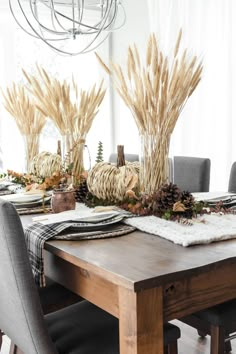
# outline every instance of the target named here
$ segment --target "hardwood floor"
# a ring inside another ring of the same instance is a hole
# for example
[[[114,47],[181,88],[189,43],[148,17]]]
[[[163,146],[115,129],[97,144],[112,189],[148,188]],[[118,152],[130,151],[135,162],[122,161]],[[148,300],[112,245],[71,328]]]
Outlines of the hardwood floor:
[[[210,342],[209,337],[206,337],[206,339],[200,339],[197,334],[196,330],[188,326],[177,321],[173,321],[173,323],[180,327],[181,331],[181,338],[180,338],[178,347],[179,349],[179,354],[210,354]],[[9,353],[10,343],[9,339],[5,336],[4,335],[2,350],[1,349],[1,354],[7,354]],[[231,353],[236,354],[236,338],[232,343],[232,347],[233,349]],[[103,354],[101,353],[93,353],[96,354]]]

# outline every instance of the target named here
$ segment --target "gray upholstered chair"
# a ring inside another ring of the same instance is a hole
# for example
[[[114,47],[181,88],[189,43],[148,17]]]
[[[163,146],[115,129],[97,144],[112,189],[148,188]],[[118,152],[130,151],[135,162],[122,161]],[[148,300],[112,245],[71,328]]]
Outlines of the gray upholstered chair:
[[[119,354],[119,343],[118,320],[114,317],[89,302],[84,300],[55,312],[44,316],[40,302],[39,294],[33,278],[31,267],[29,261],[22,225],[19,217],[14,206],[10,203],[0,199],[0,281],[1,285],[0,298],[0,327],[3,331],[15,344],[14,353],[36,354],[52,354],[56,353],[71,354]],[[167,354],[177,354],[177,340],[180,336],[179,328],[170,324],[166,324],[164,331],[164,339],[166,347]]]
[[[169,177],[168,175],[169,179],[169,182],[173,183],[173,159],[169,157],[168,160],[168,169]]]
[[[80,296],[67,289],[60,284],[54,281],[46,276],[46,287],[40,288],[38,286],[38,290],[41,304],[43,311],[44,315],[61,309],[67,306],[71,305],[75,303],[84,300]]]
[[[210,335],[211,337],[211,354],[222,354],[231,352],[231,346],[230,339],[234,337],[232,337],[232,333],[236,332],[236,300],[234,300],[203,310],[181,319],[180,320],[185,323],[197,329],[200,336],[205,337],[203,336]],[[231,169],[229,179],[228,192],[236,192],[236,162],[233,162]]]
[[[182,191],[197,192],[209,192],[210,176],[210,171],[211,163],[209,158],[190,157],[184,156],[174,156],[173,161],[173,181]]]
[[[233,300],[198,312],[180,319],[183,322],[198,330],[198,332],[201,337],[205,337],[207,335],[211,336],[210,350],[210,354],[219,354],[230,353],[232,349],[230,340],[235,338],[236,326],[236,300]]]
[[[236,193],[236,162],[234,162],[231,167],[229,179],[228,190],[229,191],[227,192]]]
[[[125,160],[131,162],[139,161],[139,155],[137,154],[125,154]],[[109,157],[109,162],[112,163],[116,163],[117,161],[117,153],[111,153]]]

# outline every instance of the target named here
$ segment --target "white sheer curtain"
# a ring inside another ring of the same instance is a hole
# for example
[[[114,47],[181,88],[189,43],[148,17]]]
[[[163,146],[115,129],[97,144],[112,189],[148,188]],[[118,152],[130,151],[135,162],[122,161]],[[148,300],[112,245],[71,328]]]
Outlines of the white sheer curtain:
[[[0,52],[0,87],[4,90],[13,83],[26,83],[21,69],[23,68],[30,73],[36,73],[36,64],[43,66],[50,74],[62,80],[71,78],[73,73],[74,78],[78,85],[78,89],[87,89],[92,87],[95,83],[99,84],[104,75],[94,53],[73,57],[60,56],[51,50],[40,41],[33,39],[18,28],[11,14],[6,0],[1,0],[0,5],[0,42],[2,50]],[[19,131],[16,126],[14,119],[8,114],[3,105],[3,99],[0,91],[0,151],[2,151],[3,167],[3,171],[10,169],[19,172],[23,172],[24,168],[24,154],[23,139]],[[109,83],[105,81],[104,85],[107,89],[107,93],[87,137],[87,143],[93,164],[95,160],[97,152],[98,142],[102,141],[104,148],[104,154],[109,155],[111,143],[110,138],[110,123]],[[57,141],[60,137],[54,125],[50,123],[43,132],[41,138],[40,151],[47,151],[56,152],[57,146]],[[109,54],[109,43],[108,41],[99,49],[103,58],[107,58]]]
[[[228,184],[229,172],[232,162],[236,160],[236,112],[235,108],[236,102],[236,73],[235,69],[236,57],[236,27],[235,23],[236,13],[236,2],[232,0],[148,0],[150,20],[150,30],[155,32],[160,41],[160,45],[166,53],[174,46],[179,29],[183,28],[182,49],[188,48],[193,55],[198,55],[203,61],[204,70],[201,82],[187,103],[178,121],[171,143],[171,155],[181,155],[209,157],[212,165],[211,172],[211,190],[227,190]]]

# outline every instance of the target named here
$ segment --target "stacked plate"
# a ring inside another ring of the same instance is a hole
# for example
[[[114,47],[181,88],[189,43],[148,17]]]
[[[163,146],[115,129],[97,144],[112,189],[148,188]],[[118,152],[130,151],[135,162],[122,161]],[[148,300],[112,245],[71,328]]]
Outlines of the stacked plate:
[[[19,190],[22,189],[22,185],[14,183],[9,181],[3,180],[1,180],[0,183],[0,196],[15,193]]]
[[[43,196],[42,194],[31,194],[20,193],[16,194],[12,194],[4,196],[1,197],[1,198],[10,202],[18,209],[29,208],[35,208],[47,203],[50,201],[51,197],[50,195]]]
[[[222,204],[225,208],[229,208],[231,209],[236,207],[236,195],[235,193],[225,192],[207,192],[205,193],[192,193],[195,199],[196,200],[205,202],[210,207],[215,207],[218,203],[222,203]]]
[[[54,237],[55,239],[66,240],[81,240],[102,238],[106,238],[120,236],[127,234],[135,230],[135,228],[121,223],[124,218],[124,215],[115,213],[109,213],[101,215],[96,215],[83,218],[79,218],[77,221],[73,219],[71,226],[64,232]]]

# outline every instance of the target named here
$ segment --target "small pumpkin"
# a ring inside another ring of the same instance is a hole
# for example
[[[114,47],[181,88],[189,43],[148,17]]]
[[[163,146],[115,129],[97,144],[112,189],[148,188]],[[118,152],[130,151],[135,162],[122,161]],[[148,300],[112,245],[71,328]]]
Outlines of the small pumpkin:
[[[62,161],[61,156],[45,151],[36,155],[31,162],[29,172],[37,176],[45,177],[49,177],[53,176],[53,174],[57,173],[57,174],[62,171]]]
[[[123,146],[118,146],[118,159],[117,165],[112,164],[107,162],[99,162],[88,172],[87,183],[88,188],[91,193],[98,198],[104,200],[108,200],[112,202],[122,201],[125,198],[127,191],[132,190],[135,186],[137,189],[139,178],[138,179],[139,171],[139,162],[129,162],[124,160],[124,151]]]

